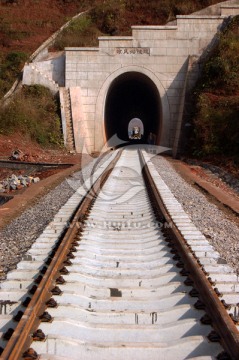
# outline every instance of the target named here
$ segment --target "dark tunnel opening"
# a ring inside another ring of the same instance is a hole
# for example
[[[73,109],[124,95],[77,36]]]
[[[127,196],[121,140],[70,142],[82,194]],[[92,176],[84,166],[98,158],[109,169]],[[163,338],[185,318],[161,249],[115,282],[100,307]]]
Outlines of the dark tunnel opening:
[[[156,142],[157,144],[159,140],[160,122],[161,107],[160,96],[157,88],[150,78],[143,74],[136,72],[128,72],[121,75],[113,81],[108,91],[105,109],[105,126],[106,138],[109,146],[116,146],[112,138],[115,134],[121,140],[130,143],[147,143],[150,131],[155,134]],[[138,118],[143,122],[144,132],[140,140],[129,138],[128,129],[129,122],[134,118]]]

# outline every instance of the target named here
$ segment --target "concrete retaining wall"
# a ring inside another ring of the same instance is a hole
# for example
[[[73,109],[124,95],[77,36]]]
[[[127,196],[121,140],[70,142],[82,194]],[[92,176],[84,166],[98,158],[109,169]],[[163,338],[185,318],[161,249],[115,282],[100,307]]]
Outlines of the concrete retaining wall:
[[[41,61],[36,62],[25,65],[23,75],[23,84],[30,85],[36,83],[42,84],[41,80],[36,76],[36,71],[40,73],[52,81],[58,84],[58,86],[65,86],[65,56],[64,52],[58,52],[60,53],[48,54],[46,58]]]

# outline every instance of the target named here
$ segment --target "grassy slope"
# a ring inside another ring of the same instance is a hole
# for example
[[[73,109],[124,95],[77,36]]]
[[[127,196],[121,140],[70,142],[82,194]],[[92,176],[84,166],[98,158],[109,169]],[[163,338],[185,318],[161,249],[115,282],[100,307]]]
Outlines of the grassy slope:
[[[59,146],[62,142],[60,119],[58,112],[58,102],[47,88],[37,85],[32,86],[23,86],[22,90],[16,94],[11,104],[3,108],[0,108],[0,134],[6,135],[10,135],[16,131],[35,141],[44,146],[51,144]]]
[[[59,1],[55,0],[47,0],[35,1],[19,0],[18,3],[0,5],[0,97],[9,89],[14,81],[16,76],[23,65],[25,60],[53,33],[70,18],[78,12],[80,7],[76,4],[64,5]]]
[[[204,65],[201,77],[194,92],[195,112],[193,116],[194,124],[195,128],[192,145],[192,150],[195,155],[202,158],[216,161],[220,164],[230,166],[238,171],[239,159],[239,35],[239,16],[236,16],[221,35],[218,44],[214,49],[213,53]]]

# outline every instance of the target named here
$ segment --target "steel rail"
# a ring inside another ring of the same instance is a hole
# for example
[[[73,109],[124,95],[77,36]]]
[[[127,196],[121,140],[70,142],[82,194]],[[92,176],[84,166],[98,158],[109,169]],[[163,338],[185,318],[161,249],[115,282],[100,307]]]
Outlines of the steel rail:
[[[143,172],[146,182],[149,186],[153,194],[158,210],[163,216],[167,223],[173,224],[166,230],[171,232],[171,236],[174,238],[174,243],[180,255],[185,267],[194,283],[194,287],[198,290],[200,299],[205,305],[207,311],[211,317],[213,325],[221,339],[220,341],[225,350],[230,355],[233,360],[239,360],[239,333],[236,326],[218,297],[202,268],[198,263],[197,259],[190,250],[186,241],[180,232],[164,205],[161,197],[156,187],[146,162],[145,161],[141,150],[139,150]]]
[[[22,358],[24,351],[28,350],[33,340],[32,335],[34,331],[36,331],[40,323],[39,317],[44,311],[46,307],[46,303],[52,295],[51,290],[55,285],[55,281],[60,274],[59,272],[63,264],[67,257],[67,254],[70,250],[76,234],[79,230],[77,224],[82,215],[87,214],[88,210],[105,181],[106,181],[118,160],[122,151],[121,149],[102,174],[91,187],[85,197],[81,202],[75,214],[70,227],[67,230],[50,264],[30,302],[17,326],[0,357],[1,360],[18,360]]]

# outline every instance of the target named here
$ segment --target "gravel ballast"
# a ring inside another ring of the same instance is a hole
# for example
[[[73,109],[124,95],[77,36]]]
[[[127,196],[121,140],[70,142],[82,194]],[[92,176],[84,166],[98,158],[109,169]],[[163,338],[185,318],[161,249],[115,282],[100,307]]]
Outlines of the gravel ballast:
[[[97,167],[98,160],[95,159],[81,171],[74,174],[41,198],[36,204],[30,207],[3,229],[0,233],[0,268],[2,272],[0,279],[4,279],[8,271],[14,268],[26,252],[59,210],[73,194],[76,189],[91,175],[92,169]],[[239,247],[239,229],[237,225],[225,217],[225,214],[218,207],[207,200],[206,196],[186,182],[174,169],[168,160],[158,156],[151,159],[161,176],[197,227],[201,230],[208,240],[220,254],[235,270],[239,275],[239,257],[238,253]]]
[[[226,217],[225,213],[214,204],[208,201],[205,195],[190,185],[181,177],[167,160],[161,156],[157,156],[151,159],[160,175],[172,192],[176,198],[181,204],[185,211],[191,218],[193,222],[206,237],[210,243],[219,252],[221,257],[239,274],[239,229],[237,225]]]
[[[0,232],[0,280],[5,279],[7,272],[15,268],[17,264],[22,258],[22,257],[53,218],[59,210],[74,193],[77,188],[83,184],[86,179],[90,177],[92,171],[96,169],[103,161],[107,159],[109,155],[106,156],[99,159],[95,159],[81,170],[65,180],[41,198],[35,205],[31,206],[18,217],[13,220],[4,228]]]

